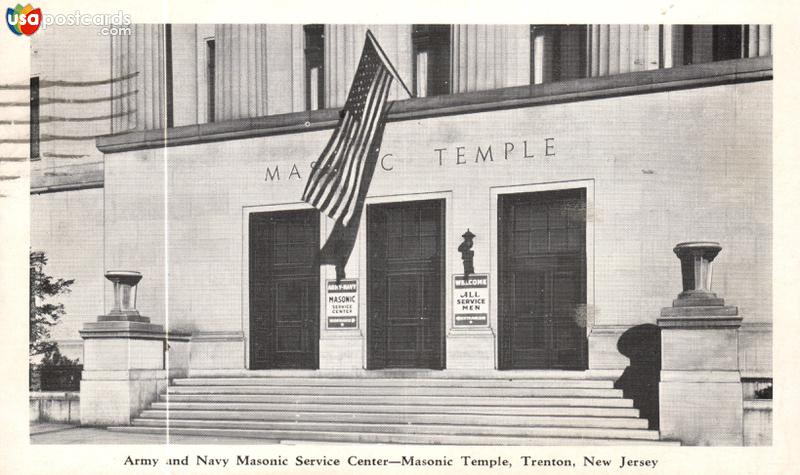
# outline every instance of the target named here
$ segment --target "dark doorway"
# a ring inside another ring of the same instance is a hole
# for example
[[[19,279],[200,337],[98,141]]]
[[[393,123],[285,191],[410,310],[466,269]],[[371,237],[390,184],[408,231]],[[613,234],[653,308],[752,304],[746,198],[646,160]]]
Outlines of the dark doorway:
[[[249,281],[250,303],[250,369],[318,369],[319,296],[320,275],[317,257],[319,250],[319,214],[315,209],[251,214],[249,224]]]
[[[585,244],[586,206],[585,189],[576,189],[500,196],[498,205],[499,283],[499,369],[583,369],[587,368]]]
[[[367,207],[368,299],[368,369],[394,368],[419,368],[440,369],[444,368],[444,201],[431,200],[389,204],[371,205]]]

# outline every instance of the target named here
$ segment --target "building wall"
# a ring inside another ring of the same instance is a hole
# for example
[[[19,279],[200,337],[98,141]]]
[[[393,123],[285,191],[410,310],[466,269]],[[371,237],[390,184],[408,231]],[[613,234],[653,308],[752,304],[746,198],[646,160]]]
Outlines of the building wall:
[[[100,35],[100,28],[87,26],[51,26],[38,32],[31,39],[31,75],[40,77],[40,159],[31,161],[31,186],[34,191],[49,187],[91,183],[97,186],[102,184],[102,155],[95,146],[95,136],[111,133],[110,116],[111,74],[110,67],[105,67],[111,54],[109,37]]]
[[[96,148],[95,136],[111,133],[110,119],[111,70],[106,65],[111,54],[109,37],[100,35],[100,27],[83,26],[75,27],[52,25],[31,37],[31,75],[40,77],[40,158],[31,160],[31,249],[44,251],[48,258],[47,273],[55,277],[75,280],[70,292],[53,300],[64,303],[66,314],[58,325],[53,328],[52,337],[58,341],[61,352],[71,358],[82,358],[82,342],[77,332],[85,322],[94,321],[103,311],[103,233],[103,154]]]
[[[588,319],[590,330],[590,368],[622,369],[628,362],[615,348],[620,334],[633,325],[655,323],[661,307],[669,306],[680,290],[680,268],[671,248],[680,241],[704,239],[720,241],[724,249],[715,262],[714,289],[732,305],[738,305],[746,326],[742,339],[743,371],[770,372],[768,332],[763,332],[771,318],[771,82],[767,81],[389,123],[380,155],[393,154],[383,162],[390,171],[377,168],[369,196],[371,201],[423,198],[431,193],[447,198],[447,278],[460,271],[459,236],[469,227],[475,234],[475,270],[494,274],[493,193],[513,190],[515,185],[535,185],[539,188],[585,186],[592,190],[588,212],[589,246]],[[107,162],[105,204],[106,266],[143,271],[138,305],[144,313],[174,329],[190,330],[215,342],[203,347],[202,366],[244,367],[247,327],[247,275],[246,216],[249,211],[298,206],[309,168],[324,146],[331,132],[324,131],[112,154]],[[348,275],[362,278],[361,334],[365,326],[363,223],[361,236],[348,267]],[[477,147],[485,154],[491,145],[492,159],[476,159]],[[448,289],[446,316],[450,330],[450,297]],[[333,270],[325,268],[323,278],[333,278]],[[505,159],[506,142],[515,146]],[[492,289],[492,303],[496,306],[496,281]],[[325,221],[322,232],[328,232],[332,224]],[[321,339],[333,337],[323,329]],[[490,320],[496,329],[496,310]],[[164,209],[169,212],[165,231]]]
[[[97,316],[103,313],[104,268],[103,263],[103,189],[87,189],[31,195],[31,219],[30,238],[32,251],[45,251],[48,261],[45,272],[55,278],[75,279],[69,293],[53,298],[53,302],[63,302],[66,313],[59,324],[52,328],[51,335],[58,342],[61,352],[69,357],[82,359],[82,342],[77,331],[87,322],[96,321]]]

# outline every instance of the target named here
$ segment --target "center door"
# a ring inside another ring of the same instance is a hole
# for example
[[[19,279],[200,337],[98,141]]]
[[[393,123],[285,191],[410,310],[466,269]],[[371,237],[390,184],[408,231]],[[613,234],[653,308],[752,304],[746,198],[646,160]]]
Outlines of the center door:
[[[400,203],[369,205],[367,210],[368,296],[368,369],[399,368],[443,369],[444,365],[444,206],[443,200],[432,200]]]

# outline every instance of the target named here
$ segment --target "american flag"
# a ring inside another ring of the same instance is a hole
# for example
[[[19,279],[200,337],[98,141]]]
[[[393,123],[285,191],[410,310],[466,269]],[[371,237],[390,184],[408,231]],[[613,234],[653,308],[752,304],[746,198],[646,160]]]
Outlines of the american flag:
[[[302,199],[342,225],[347,226],[355,216],[359,216],[372,176],[380,147],[387,111],[387,99],[394,75],[392,67],[371,32],[367,31],[366,39],[355,75],[344,107],[340,114],[340,120],[331,138],[310,174]]]

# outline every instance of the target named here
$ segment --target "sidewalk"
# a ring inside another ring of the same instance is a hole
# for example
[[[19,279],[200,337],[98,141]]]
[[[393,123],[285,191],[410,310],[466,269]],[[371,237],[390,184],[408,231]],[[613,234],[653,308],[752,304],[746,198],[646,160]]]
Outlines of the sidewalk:
[[[32,445],[89,444],[129,444],[136,445],[163,444],[167,443],[167,434],[137,434],[114,432],[102,428],[88,427],[64,423],[30,422],[30,441]],[[225,444],[248,445],[285,444],[294,444],[294,441],[279,441],[263,439],[173,435],[169,437],[169,444],[195,445],[221,445]]]

